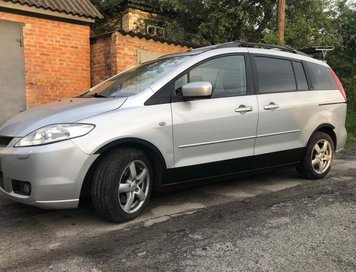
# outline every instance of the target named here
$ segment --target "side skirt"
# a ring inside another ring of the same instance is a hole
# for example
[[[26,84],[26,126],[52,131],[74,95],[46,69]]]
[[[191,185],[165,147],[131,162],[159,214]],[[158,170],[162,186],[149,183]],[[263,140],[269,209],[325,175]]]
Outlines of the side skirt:
[[[163,179],[162,189],[167,189],[171,187],[180,187],[177,185],[185,185],[186,183],[193,184],[199,184],[208,179],[213,179],[230,177],[237,174],[246,173],[278,167],[291,165],[295,165],[300,161],[305,149],[306,148],[298,148],[289,150],[265,154],[221,161],[191,166],[167,169]]]

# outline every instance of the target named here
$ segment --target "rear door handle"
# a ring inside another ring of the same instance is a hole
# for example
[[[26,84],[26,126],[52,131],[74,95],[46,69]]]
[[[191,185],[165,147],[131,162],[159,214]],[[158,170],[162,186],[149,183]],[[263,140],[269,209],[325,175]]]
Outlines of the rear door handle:
[[[274,110],[279,108],[279,105],[275,104],[274,102],[270,102],[269,104],[264,106],[264,109],[267,110]]]
[[[235,112],[244,113],[252,111],[254,109],[250,106],[240,105],[239,107],[235,109]]]

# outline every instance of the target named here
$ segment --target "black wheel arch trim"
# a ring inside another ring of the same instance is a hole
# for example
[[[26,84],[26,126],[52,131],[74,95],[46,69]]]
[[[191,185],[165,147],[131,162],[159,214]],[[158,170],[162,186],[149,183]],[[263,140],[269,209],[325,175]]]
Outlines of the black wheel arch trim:
[[[312,134],[324,127],[328,127],[329,128],[334,129],[336,128],[332,125],[328,123],[323,123],[321,124],[314,130]]]
[[[84,178],[81,188],[80,197],[89,196],[92,182],[92,176],[98,164],[101,160],[103,154],[112,149],[116,147],[127,147],[131,145],[141,146],[150,151],[154,153],[154,154],[158,159],[158,161],[154,161],[152,167],[158,167],[154,169],[162,172],[161,177],[158,177],[153,184],[153,189],[157,189],[161,188],[162,184],[162,176],[167,172],[167,168],[166,163],[162,154],[158,148],[154,145],[148,141],[137,138],[132,137],[117,139],[110,142],[100,147],[91,154],[100,155],[94,161],[89,168]]]
[[[322,131],[323,128],[327,128],[332,130],[334,134],[335,135],[330,135],[330,136],[334,142],[335,147],[334,147],[336,150],[337,140],[336,133],[334,131],[335,127],[332,124],[328,123],[323,123],[319,125],[313,132],[310,136],[309,139],[311,138],[314,133],[318,131]]]
[[[147,151],[152,152],[155,158],[158,158],[158,161],[154,160],[151,161],[153,165],[155,171],[160,171],[160,174],[157,173],[157,176],[153,185],[155,190],[161,188],[162,184],[162,180],[167,172],[167,166],[164,158],[161,152],[155,145],[148,141],[139,138],[131,137],[123,138],[115,140],[104,145],[94,152],[94,154],[98,154],[100,155],[113,148],[123,146],[123,147],[133,145],[140,146],[146,149],[142,151]],[[152,158],[151,154],[147,154],[151,159]]]
[[[166,168],[166,163],[164,158],[160,150],[153,144],[148,141],[138,138],[130,137],[128,138],[124,138],[115,140],[104,145],[94,152],[94,154],[101,154],[112,148],[116,146],[123,145],[128,144],[126,145],[132,144],[136,144],[145,146],[147,148],[155,153],[164,167]]]

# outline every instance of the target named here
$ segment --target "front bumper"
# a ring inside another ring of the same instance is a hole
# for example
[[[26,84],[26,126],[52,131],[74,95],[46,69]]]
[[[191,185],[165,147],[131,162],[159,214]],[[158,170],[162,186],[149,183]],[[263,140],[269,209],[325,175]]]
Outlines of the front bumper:
[[[11,147],[19,139],[15,139],[6,147],[0,147],[0,170],[2,173],[3,181],[0,187],[0,191],[9,198],[15,201],[43,208],[53,209],[77,208],[79,201],[80,193],[83,181],[89,168],[98,155],[89,155],[80,150],[71,140],[40,146],[17,148]],[[26,196],[13,192],[12,183],[13,180],[17,180],[31,183],[31,196]]]

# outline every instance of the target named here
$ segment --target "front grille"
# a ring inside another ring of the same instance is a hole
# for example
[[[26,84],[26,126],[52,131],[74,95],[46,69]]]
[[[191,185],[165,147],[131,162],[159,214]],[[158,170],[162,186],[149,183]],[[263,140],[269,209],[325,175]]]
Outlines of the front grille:
[[[0,136],[0,146],[8,146],[11,141],[12,141],[14,137],[2,136]]]

